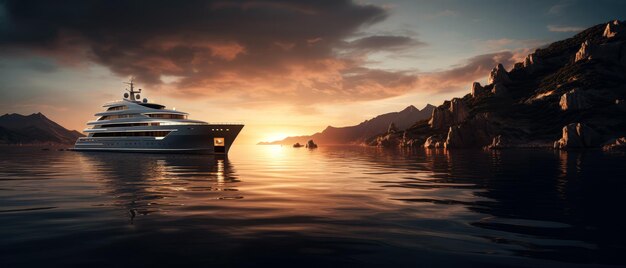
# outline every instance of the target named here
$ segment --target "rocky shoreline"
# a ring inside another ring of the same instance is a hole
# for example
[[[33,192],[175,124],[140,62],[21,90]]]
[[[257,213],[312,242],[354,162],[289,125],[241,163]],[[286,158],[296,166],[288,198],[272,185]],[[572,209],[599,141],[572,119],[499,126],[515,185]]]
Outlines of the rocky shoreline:
[[[583,31],[571,38],[557,42],[528,55],[523,62],[516,63],[508,72],[501,63],[494,67],[490,73],[487,86],[474,81],[467,95],[447,101],[434,109],[429,119],[417,122],[409,128],[401,130],[391,126],[387,132],[368,139],[365,144],[372,146],[413,148],[420,147],[435,149],[479,148],[490,149],[523,148],[585,149],[622,150],[626,147],[626,103],[626,27],[623,22],[616,20]]]

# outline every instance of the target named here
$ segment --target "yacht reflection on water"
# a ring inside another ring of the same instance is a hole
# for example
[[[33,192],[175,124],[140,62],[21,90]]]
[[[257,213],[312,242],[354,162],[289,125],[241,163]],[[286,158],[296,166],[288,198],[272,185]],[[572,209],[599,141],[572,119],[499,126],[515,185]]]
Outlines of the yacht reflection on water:
[[[198,201],[214,199],[236,199],[243,198],[238,192],[237,185],[239,181],[226,155],[188,155],[166,154],[143,154],[139,156],[134,154],[99,152],[90,152],[88,153],[78,153],[81,164],[98,177],[104,184],[109,196],[113,198],[112,205],[125,208],[131,220],[136,216],[159,212],[169,213],[174,212],[167,207],[182,205],[191,198]]]

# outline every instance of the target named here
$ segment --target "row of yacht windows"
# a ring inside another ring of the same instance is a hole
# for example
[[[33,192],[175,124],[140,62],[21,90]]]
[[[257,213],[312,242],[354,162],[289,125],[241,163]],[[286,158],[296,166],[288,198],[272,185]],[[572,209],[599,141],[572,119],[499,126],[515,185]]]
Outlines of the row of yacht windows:
[[[117,124],[107,124],[101,125],[101,128],[106,128],[121,127],[125,127],[144,126],[158,126],[161,124],[157,122],[158,123],[135,123]]]
[[[147,114],[147,116],[153,118],[174,119],[187,119],[187,115],[177,114]],[[140,117],[144,115],[138,114],[123,114],[121,115],[109,115],[103,116],[97,121],[125,118]]]
[[[116,119],[125,118],[138,117],[142,116],[139,114],[124,114],[120,115],[110,115],[104,116],[99,119],[99,121],[102,120],[107,120]]]
[[[187,119],[187,117],[186,115],[176,114],[148,114],[149,117],[154,118],[174,119]]]
[[[94,132],[93,137],[136,137],[140,136],[151,137],[164,137],[172,131],[142,131],[140,132],[115,132],[99,133],[95,133]]]
[[[128,106],[124,105],[122,106],[116,106],[110,107],[106,110],[109,111],[124,110],[128,109]]]

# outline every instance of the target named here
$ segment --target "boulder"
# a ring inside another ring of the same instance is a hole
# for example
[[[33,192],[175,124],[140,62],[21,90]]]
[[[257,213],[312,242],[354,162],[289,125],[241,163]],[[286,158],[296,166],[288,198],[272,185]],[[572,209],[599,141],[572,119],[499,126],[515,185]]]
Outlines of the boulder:
[[[423,145],[424,148],[431,149],[440,148],[444,148],[444,142],[440,140],[434,136],[431,136],[427,138]]]
[[[460,126],[451,126],[449,129],[447,138],[444,145],[445,148],[454,148],[465,147],[467,144],[466,140],[468,139],[466,138],[465,138],[463,134],[464,134]]]
[[[565,111],[570,110],[579,110],[589,108],[590,106],[585,95],[581,90],[577,89],[573,89],[566,93],[561,96],[559,103],[561,110]]]
[[[605,43],[600,45],[596,45],[589,42],[590,41],[586,41],[582,43],[580,48],[576,54],[575,58],[575,62],[594,59],[599,60],[620,64],[626,67],[626,44],[624,41],[612,42]]]
[[[535,52],[527,55],[523,62],[523,67],[528,73],[532,73],[537,70],[541,68],[543,65],[542,66],[540,59],[536,56]]]
[[[506,84],[511,82],[511,81],[506,70],[505,69],[502,64],[498,64],[495,68],[492,69],[488,78],[488,84],[492,84],[499,83]]]
[[[610,22],[607,24],[603,33],[603,37],[610,38],[614,38],[614,37],[623,35],[624,29],[625,28],[623,24],[618,20],[613,20],[615,21]]]
[[[493,87],[491,91],[495,96],[503,96],[507,94],[508,93],[508,89],[501,83],[496,83]]]
[[[562,132],[562,138],[558,140],[554,143],[554,148],[559,149],[584,148],[595,148],[599,147],[602,143],[600,135],[594,130],[590,127],[582,123],[572,123],[563,127]]]
[[[590,58],[592,46],[590,42],[587,40],[582,43],[580,48],[577,52],[575,56],[575,62],[576,62]]]
[[[467,106],[463,100],[459,98],[453,98],[449,103],[449,108],[437,107],[433,110],[429,124],[432,129],[444,129],[453,124],[458,124],[466,120],[469,115],[469,110]]]
[[[626,137],[619,137],[621,138],[613,139],[612,139],[605,143],[602,148],[606,151],[621,150],[623,151],[626,150]]]
[[[475,82],[472,84],[471,93],[473,97],[481,96],[487,92],[484,87],[481,86],[479,82]]]
[[[421,142],[416,139],[412,138],[408,135],[407,131],[404,131],[401,139],[400,140],[398,145],[401,147],[410,148],[417,147],[421,146]]]
[[[448,149],[453,148],[466,148],[477,147],[481,148],[484,146],[489,144],[492,140],[492,133],[494,132],[494,128],[485,114],[479,114],[474,118],[459,125],[451,126],[448,131],[448,135],[444,144],[444,147]]]
[[[491,145],[490,143],[487,147],[486,145],[486,149],[501,149],[511,147],[509,140],[505,138],[501,135],[496,135],[492,140]]]
[[[375,145],[379,147],[385,147],[387,148],[396,147],[399,145],[399,141],[395,135],[390,133],[383,136],[380,136],[376,138]]]

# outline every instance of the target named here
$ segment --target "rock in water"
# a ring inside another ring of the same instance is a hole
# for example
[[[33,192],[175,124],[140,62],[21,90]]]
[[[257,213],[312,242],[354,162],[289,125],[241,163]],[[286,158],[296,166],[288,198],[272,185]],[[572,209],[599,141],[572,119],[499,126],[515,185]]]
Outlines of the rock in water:
[[[619,150],[626,150],[626,137],[621,137],[619,138],[610,140],[610,141],[604,144],[602,148],[606,151]]]
[[[440,148],[444,148],[444,143],[434,136],[429,136],[424,143],[423,147],[429,149]]]
[[[585,109],[590,107],[584,93],[578,89],[574,89],[568,92],[567,92],[561,96],[559,104],[561,108],[561,110],[565,111],[570,110],[576,110]]]
[[[492,140],[494,129],[486,114],[478,114],[475,118],[465,121],[463,124],[452,126],[449,129],[447,138],[445,142],[444,147],[448,149],[453,148],[473,148],[487,146]]]
[[[488,84],[492,84],[499,83],[506,84],[511,82],[511,81],[505,69],[502,64],[498,64],[495,68],[493,68],[489,76],[488,80]]]
[[[603,37],[610,38],[612,38],[622,34],[624,30],[624,27],[619,20],[614,20],[614,21],[607,24],[603,33]]]
[[[313,149],[318,147],[319,146],[312,141],[314,140],[309,140],[306,145],[306,148]]]
[[[588,126],[584,124],[580,123],[571,123],[562,128],[562,138],[554,143],[554,148],[558,149],[581,148],[594,148],[599,147],[602,143],[600,135],[594,130]]]

